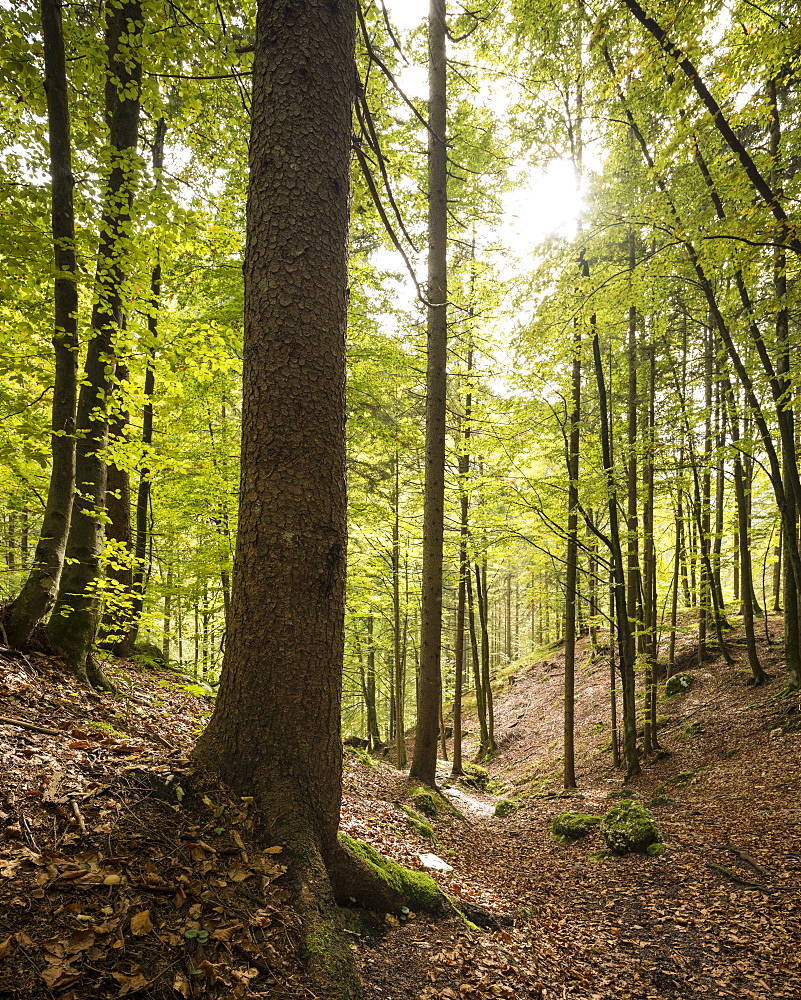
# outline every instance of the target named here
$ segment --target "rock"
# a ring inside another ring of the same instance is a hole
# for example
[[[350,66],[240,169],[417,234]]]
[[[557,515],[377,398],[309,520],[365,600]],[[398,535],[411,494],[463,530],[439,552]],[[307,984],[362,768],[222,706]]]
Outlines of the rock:
[[[453,867],[434,854],[428,853],[420,853],[417,856],[423,866],[428,869],[446,873],[454,870]]]
[[[481,791],[486,791],[490,780],[489,772],[484,768],[478,765],[468,762],[463,764],[464,774],[462,778],[463,783],[473,787]]]
[[[642,805],[630,800],[623,800],[608,811],[601,820],[599,829],[604,840],[611,851],[619,855],[635,852],[647,852],[650,846],[661,843],[662,836],[653,814]]]
[[[688,691],[693,685],[695,678],[692,673],[685,672],[676,674],[669,678],[665,684],[664,691],[666,696],[669,697]]]
[[[135,662],[139,662],[146,666],[155,666],[162,667],[166,666],[166,659],[161,648],[154,643],[146,642],[139,642],[134,645],[131,659]]]
[[[551,825],[551,831],[560,842],[570,843],[586,835],[601,822],[601,817],[582,813],[566,811],[554,818]]]
[[[515,812],[518,808],[518,804],[514,801],[510,799],[500,798],[495,805],[494,814],[495,817],[503,818]]]

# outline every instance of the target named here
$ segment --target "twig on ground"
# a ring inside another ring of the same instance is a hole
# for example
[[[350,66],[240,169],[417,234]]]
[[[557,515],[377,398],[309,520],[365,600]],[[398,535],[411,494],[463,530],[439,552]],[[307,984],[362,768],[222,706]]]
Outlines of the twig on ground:
[[[65,732],[30,723],[10,717],[0,716],[0,724],[10,725],[27,730],[55,736],[63,736]]]
[[[74,798],[71,802],[72,811],[78,824],[79,829],[82,835],[86,836],[87,832],[85,822],[78,805]]]

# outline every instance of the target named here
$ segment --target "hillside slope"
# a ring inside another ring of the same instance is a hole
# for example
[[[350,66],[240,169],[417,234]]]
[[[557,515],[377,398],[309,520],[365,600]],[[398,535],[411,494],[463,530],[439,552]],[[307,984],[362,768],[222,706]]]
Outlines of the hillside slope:
[[[579,671],[579,800],[558,798],[561,665],[558,655],[518,671],[497,698],[499,755],[490,768],[498,788],[519,805],[505,820],[491,815],[497,797],[463,786],[448,791],[463,815],[442,810],[428,817],[436,843],[399,807],[415,805],[407,775],[357,752],[347,753],[342,828],[410,866],[421,866],[420,855],[435,854],[453,870],[434,874],[444,889],[514,918],[498,932],[469,931],[460,920],[434,922],[410,913],[404,924],[381,914],[367,925],[352,924],[353,943],[370,1000],[467,997],[574,998],[796,997],[801,964],[801,852],[798,799],[801,777],[797,696],[781,696],[779,679],[758,690],[746,687],[743,664],[707,663],[689,692],[661,704],[660,739],[670,754],[651,765],[623,792],[621,778],[608,765],[604,664],[589,664]],[[209,700],[176,676],[118,663],[113,673],[125,695],[117,700],[68,682],[46,658],[0,650],[0,996],[76,1000],[92,997],[314,997],[292,948],[296,923],[281,886],[281,844],[258,843],[248,802],[194,773],[186,754],[210,710]],[[661,858],[604,856],[597,831],[570,847],[559,846],[548,832],[552,817],[567,807],[600,814],[622,793],[653,803],[668,849]]]

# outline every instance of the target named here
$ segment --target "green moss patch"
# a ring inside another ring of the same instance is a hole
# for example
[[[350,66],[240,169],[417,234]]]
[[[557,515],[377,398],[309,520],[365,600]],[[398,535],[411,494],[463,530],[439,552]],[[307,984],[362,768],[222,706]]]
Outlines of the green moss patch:
[[[688,672],[684,672],[676,674],[669,678],[665,684],[664,691],[666,697],[672,697],[676,695],[684,693],[690,689],[694,682],[695,678],[693,674]]]
[[[432,826],[424,817],[409,806],[401,805],[399,807],[406,816],[416,833],[423,838],[436,843],[436,837]]]
[[[608,848],[614,853],[619,855],[636,852],[644,853],[651,845],[661,843],[662,836],[653,814],[641,804],[630,800],[623,800],[609,810],[601,820],[599,829]]]
[[[490,780],[489,772],[484,768],[473,763],[463,763],[464,775],[462,779],[464,783],[473,787],[481,791],[486,791]]]
[[[411,798],[418,810],[428,816],[435,817],[438,813],[438,797],[435,792],[423,786],[415,787],[411,792]]]
[[[501,818],[503,818],[515,812],[518,808],[518,803],[511,799],[501,798],[496,804],[494,811],[494,816]]]
[[[341,843],[362,860],[392,889],[403,897],[407,906],[412,910],[418,910],[430,912],[436,911],[442,907],[443,896],[435,881],[428,875],[405,868],[391,859],[386,858],[373,848],[340,832],[338,836]]]
[[[600,823],[601,817],[588,814],[567,811],[559,814],[551,823],[551,831],[558,842],[569,844],[585,836],[596,826]]]

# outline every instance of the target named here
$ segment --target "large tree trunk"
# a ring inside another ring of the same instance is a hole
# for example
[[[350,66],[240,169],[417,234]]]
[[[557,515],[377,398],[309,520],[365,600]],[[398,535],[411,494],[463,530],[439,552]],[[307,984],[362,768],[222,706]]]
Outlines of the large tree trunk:
[[[287,880],[308,933],[328,939],[324,955],[309,948],[309,959],[327,998],[355,997],[360,993],[349,948],[338,933],[334,896],[354,895],[367,904],[378,896],[375,879],[337,841],[341,796],[340,709],[343,659],[346,540],[345,442],[345,335],[347,311],[347,247],[351,104],[354,90],[355,0],[309,0],[305,4],[259,0],[255,51],[245,274],[245,328],[240,505],[229,627],[218,698],[210,724],[196,745],[195,756],[243,794],[253,795],[264,819],[264,838],[285,845]]]
[[[71,159],[71,139],[61,6],[58,0],[41,0],[41,17],[45,66],[45,88],[47,100],[51,181],[51,215],[56,275],[54,286],[54,346],[55,369],[51,418],[51,444],[52,466],[44,517],[30,573],[5,622],[6,635],[11,646],[22,646],[28,641],[35,626],[48,612],[54,603],[60,580],[70,524],[75,482],[75,424],[78,389],[77,376],[78,357],[76,257],[74,235],[73,177]]]
[[[429,14],[429,93],[428,190],[429,209],[428,228],[428,333],[426,399],[426,451],[420,657],[420,678],[415,746],[410,774],[430,787],[436,784],[437,737],[441,696],[442,574],[443,557],[447,362],[447,178],[446,115],[447,105],[445,0],[431,0]]]
[[[142,12],[139,0],[107,5],[105,37],[109,63],[105,92],[106,115],[109,132],[110,167],[101,220],[91,338],[88,348],[77,413],[76,490],[64,567],[55,606],[47,630],[51,644],[65,659],[68,667],[80,678],[105,687],[107,683],[90,655],[100,613],[97,589],[101,574],[106,482],[105,448],[108,430],[106,404],[110,394],[113,375],[113,342],[122,322],[122,287],[125,277],[125,258],[130,249],[130,214],[137,171],[136,159],[140,106]]]

